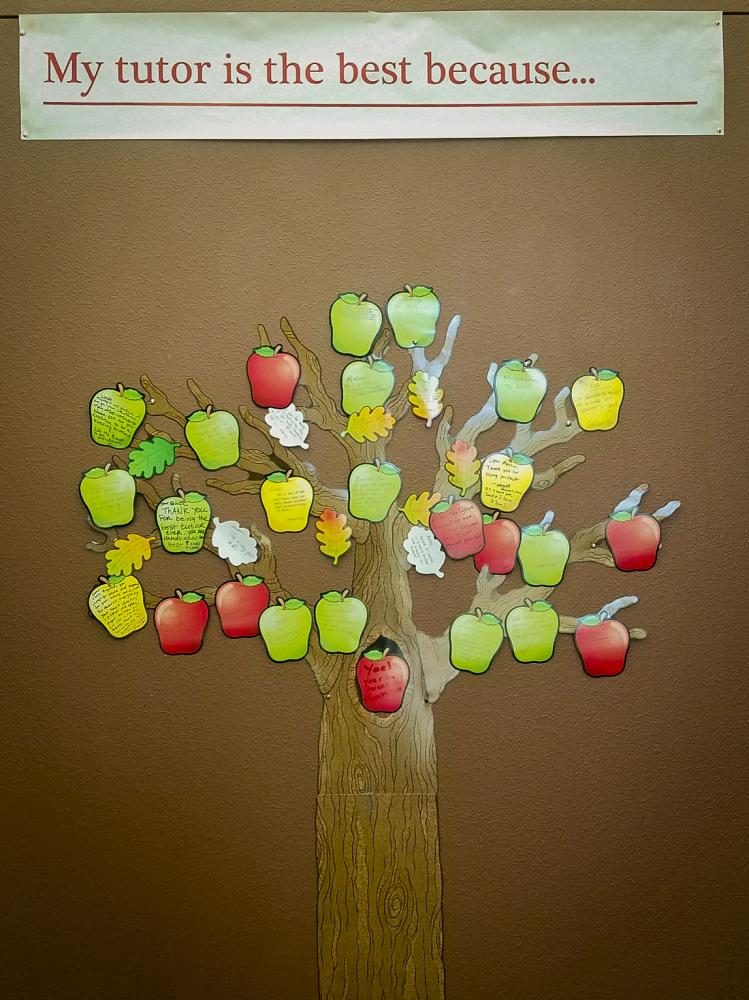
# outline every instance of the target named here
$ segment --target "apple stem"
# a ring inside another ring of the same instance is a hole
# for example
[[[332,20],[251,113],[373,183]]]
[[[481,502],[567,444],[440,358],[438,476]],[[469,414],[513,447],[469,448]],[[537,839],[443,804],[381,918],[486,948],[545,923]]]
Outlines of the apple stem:
[[[284,598],[280,597],[277,600],[278,605],[283,608],[286,602]]]
[[[176,591],[175,589],[175,595],[176,595],[178,599],[182,600],[183,594],[182,590],[177,589]]]
[[[274,355],[276,355],[281,352],[283,348],[283,344],[278,344],[274,346]]]
[[[449,495],[447,499],[448,503],[452,506],[455,502],[456,500],[456,496],[454,495]]]
[[[288,469],[285,474],[285,478],[287,482],[293,475],[293,471],[292,469]]]
[[[234,574],[234,576],[235,580],[241,583],[243,581],[243,577],[241,573],[238,572]]]
[[[116,388],[120,395],[123,395],[125,390],[124,384],[120,382],[116,383]]]
[[[361,293],[358,297],[358,303],[360,304],[364,302],[367,298],[368,293],[364,292],[366,293]]]
[[[184,499],[185,495],[185,491],[180,487],[179,487],[176,492],[180,499]]]
[[[492,518],[492,522],[494,522],[500,519],[501,513],[500,511],[495,511],[493,514]]]
[[[598,378],[598,369],[594,367],[590,367],[589,372],[596,378]]]
[[[389,647],[385,646],[383,650],[383,659],[386,657],[389,651]]]
[[[98,578],[99,582],[103,584],[108,584],[109,582],[108,578],[106,576],[100,575]]]
[[[405,284],[404,289],[409,295],[413,295],[413,289],[411,285]]]
[[[474,613],[478,619],[482,619],[481,618],[483,614],[483,610],[478,607],[474,609]]]
[[[528,368],[533,367],[535,363],[535,359],[531,357],[529,357],[523,361],[523,366],[524,368]]]
[[[341,593],[341,595],[342,601],[346,599],[350,592],[348,589],[344,589]]]
[[[533,601],[529,598],[525,598],[523,604],[530,609],[533,605]]]
[[[104,472],[106,475],[110,471],[112,463],[107,463],[104,467]]]
[[[366,359],[367,362],[370,367],[372,367],[374,363],[374,359],[373,355],[368,355]]]
[[[376,458],[373,460],[373,464],[377,470],[379,470],[381,465],[381,460]]]
[[[212,412],[213,408],[212,404],[209,403],[205,408],[205,412],[207,417],[210,416],[211,412]]]

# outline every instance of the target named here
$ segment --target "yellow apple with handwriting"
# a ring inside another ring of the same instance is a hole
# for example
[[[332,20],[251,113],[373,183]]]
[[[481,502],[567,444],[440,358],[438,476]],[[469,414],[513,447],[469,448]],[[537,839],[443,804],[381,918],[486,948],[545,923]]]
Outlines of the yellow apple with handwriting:
[[[290,469],[287,473],[279,472],[273,473],[266,477],[261,487],[260,496],[266,515],[269,527],[275,532],[301,532],[307,525],[314,496],[311,484],[303,477],[294,476]]]
[[[617,425],[624,392],[624,385],[618,372],[608,369],[591,368],[589,374],[579,377],[572,386],[571,395],[572,401],[580,427],[585,431],[604,431],[612,429]]]

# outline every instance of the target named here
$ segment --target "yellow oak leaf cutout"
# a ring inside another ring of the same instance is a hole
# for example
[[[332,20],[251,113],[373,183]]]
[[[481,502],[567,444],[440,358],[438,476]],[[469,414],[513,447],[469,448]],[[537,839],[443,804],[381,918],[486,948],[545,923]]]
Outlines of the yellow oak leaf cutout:
[[[477,452],[476,448],[460,440],[456,440],[447,453],[445,466],[449,482],[460,490],[461,496],[465,496],[467,490],[479,481],[480,462],[477,457]]]
[[[425,372],[417,371],[409,383],[409,401],[412,405],[412,411],[415,416],[426,421],[426,426],[431,427],[433,419],[440,414],[443,408],[442,402],[443,391],[439,386],[439,380],[437,376],[432,376]]]
[[[131,532],[126,538],[119,538],[115,540],[113,549],[107,551],[105,555],[108,576],[126,576],[142,568],[143,562],[151,558],[151,542],[155,541],[155,536],[146,537]]]
[[[441,500],[441,494],[438,492],[431,494],[427,490],[418,495],[414,494],[409,496],[400,510],[412,525],[421,525],[425,527],[429,527],[429,511]]]
[[[385,410],[383,406],[378,406],[373,409],[365,405],[359,412],[350,415],[347,427],[341,436],[350,435],[357,443],[362,443],[366,440],[373,442],[380,438],[386,437],[396,422],[395,417]]]
[[[340,514],[330,508],[324,508],[321,513],[316,523],[317,532],[315,537],[320,544],[321,553],[333,559],[333,565],[337,565],[339,559],[351,546],[350,538],[352,533],[351,528],[347,526],[347,518],[345,514]]]

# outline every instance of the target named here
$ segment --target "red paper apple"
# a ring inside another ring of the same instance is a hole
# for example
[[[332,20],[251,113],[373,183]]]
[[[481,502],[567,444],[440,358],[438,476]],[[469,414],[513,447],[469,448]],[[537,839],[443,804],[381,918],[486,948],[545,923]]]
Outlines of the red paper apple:
[[[209,609],[202,595],[190,592],[186,593],[177,590],[174,597],[163,599],[157,606],[154,613],[154,621],[162,651],[168,654],[193,654],[201,648],[203,638],[209,615]]]
[[[386,646],[383,650],[370,649],[361,655],[357,663],[356,676],[363,706],[370,712],[393,713],[400,709],[409,679],[410,673],[408,665],[401,657],[390,654]]]
[[[283,351],[280,344],[274,347],[263,346],[255,350],[249,357],[247,363],[247,371],[253,402],[259,407],[284,409],[291,404],[300,376],[300,367],[297,358]]]
[[[584,616],[579,620],[574,636],[574,641],[581,658],[585,672],[592,677],[612,676],[620,674],[624,669],[630,642],[629,631],[623,624],[602,614]]]
[[[476,554],[483,548],[484,542],[483,524],[481,512],[478,506],[469,499],[456,500],[452,496],[446,501],[439,502],[432,508],[429,519],[429,527],[442,545],[447,555],[451,558],[457,560]]]
[[[661,540],[661,531],[659,522],[651,515],[638,513],[636,508],[631,512],[623,511],[612,514],[607,522],[605,532],[606,541],[612,553],[616,567],[623,571],[642,571],[651,569],[656,561]]]
[[[216,593],[215,602],[224,634],[229,637],[253,637],[259,635],[259,616],[270,604],[270,591],[261,577],[251,575],[247,576],[237,573],[234,580],[226,582],[219,587]]]
[[[492,515],[483,514],[483,527],[484,543],[483,547],[474,557],[474,565],[479,572],[485,565],[491,574],[508,575],[514,568],[520,541],[521,533],[517,524],[509,518],[501,518],[499,510]]]

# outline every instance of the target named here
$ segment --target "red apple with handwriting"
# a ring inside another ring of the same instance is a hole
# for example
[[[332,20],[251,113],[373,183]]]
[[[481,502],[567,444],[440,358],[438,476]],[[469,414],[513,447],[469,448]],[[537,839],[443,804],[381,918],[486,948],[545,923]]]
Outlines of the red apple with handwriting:
[[[631,511],[624,510],[611,514],[606,524],[605,538],[614,559],[615,566],[621,571],[647,571],[655,565],[661,541],[661,530],[659,522],[649,514],[638,513],[636,507]]]
[[[385,645],[382,649],[369,649],[362,654],[357,662],[356,677],[360,692],[363,708],[374,713],[394,713],[400,709],[410,676],[408,664],[401,657],[391,654]]]
[[[184,593],[178,589],[173,597],[163,599],[156,607],[154,614],[154,621],[162,651],[170,655],[181,654],[193,654],[200,650],[209,616],[209,609],[202,595],[192,592]]]
[[[431,510],[429,518],[429,526],[435,537],[439,540],[448,556],[453,559],[460,560],[477,553],[483,548],[484,542],[482,515],[478,506],[469,499],[457,499],[450,497],[445,501],[440,501]]]
[[[300,366],[296,357],[283,351],[281,344],[274,347],[260,346],[250,355],[247,362],[247,372],[253,401],[258,407],[284,409],[291,404],[300,376]]]
[[[620,674],[624,669],[630,642],[629,630],[621,623],[600,613],[584,616],[579,619],[574,635],[574,641],[581,658],[585,672],[592,677],[614,676]]]
[[[237,573],[234,580],[223,583],[216,592],[215,603],[224,634],[228,637],[254,637],[259,635],[259,617],[270,604],[270,592],[262,577]]]
[[[486,566],[491,574],[506,575],[512,572],[515,564],[521,537],[520,529],[514,520],[502,517],[498,510],[493,515],[483,514],[483,527],[484,543],[482,548],[474,557],[475,568],[479,571]]]

